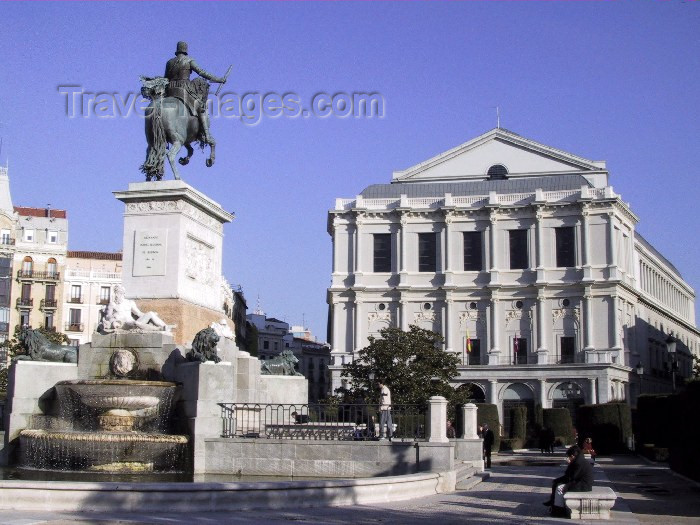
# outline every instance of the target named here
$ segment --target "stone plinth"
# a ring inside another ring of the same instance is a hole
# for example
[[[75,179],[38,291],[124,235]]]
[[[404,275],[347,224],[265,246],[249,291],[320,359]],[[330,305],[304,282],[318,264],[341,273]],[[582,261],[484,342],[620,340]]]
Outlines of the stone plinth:
[[[93,379],[110,377],[110,362],[115,351],[125,349],[131,351],[136,357],[135,370],[129,374],[128,378],[140,378],[174,380],[174,361],[183,361],[184,357],[174,344],[173,335],[163,332],[118,332],[108,334],[93,333],[92,342],[80,346],[78,369],[79,377],[85,379]]]
[[[221,414],[221,409],[217,403],[224,402],[230,402],[234,397],[234,373],[232,364],[225,362],[215,363],[208,362],[204,363],[184,363],[176,366],[176,373],[177,381],[182,383],[182,389],[179,404],[181,412],[186,419],[193,449],[193,472],[202,474],[205,470],[205,439],[221,437],[223,428]]]
[[[447,432],[447,400],[441,396],[434,396],[428,399],[428,412],[427,416],[428,428],[428,441],[432,443],[448,443]]]
[[[612,488],[608,487],[593,487],[592,491],[588,492],[568,492],[564,494],[565,505],[571,510],[571,520],[605,520],[610,519],[610,512],[616,500],[616,494]]]
[[[132,183],[127,191],[114,192],[116,198],[125,203],[123,250],[123,283],[130,299],[134,299],[142,310],[154,310],[169,324],[176,324],[175,341],[182,343],[190,341],[196,332],[222,317],[223,299],[221,278],[223,225],[233,219],[233,215],[223,210],[219,204],[182,181],[171,181]]]
[[[45,414],[50,410],[55,394],[54,386],[57,382],[65,380],[75,380],[78,376],[78,365],[71,363],[59,363],[35,361],[17,361],[11,365],[8,374],[7,404],[5,408],[6,417],[5,421],[6,427],[4,446],[0,460],[0,464],[7,464],[16,447],[19,434],[22,430],[29,427],[31,416]]]

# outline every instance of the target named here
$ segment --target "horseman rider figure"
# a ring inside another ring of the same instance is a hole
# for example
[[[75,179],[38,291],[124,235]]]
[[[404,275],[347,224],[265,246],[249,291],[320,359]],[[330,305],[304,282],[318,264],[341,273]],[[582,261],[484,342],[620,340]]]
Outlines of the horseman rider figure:
[[[204,78],[217,83],[226,83],[226,78],[213,75],[200,67],[188,54],[188,44],[183,41],[177,42],[176,56],[168,61],[166,65],[165,76],[169,81],[165,96],[171,96],[180,99],[194,115],[198,117],[205,142],[212,143],[213,141],[209,132],[209,119],[207,113],[206,100],[202,100],[193,88],[190,76],[192,71]]]

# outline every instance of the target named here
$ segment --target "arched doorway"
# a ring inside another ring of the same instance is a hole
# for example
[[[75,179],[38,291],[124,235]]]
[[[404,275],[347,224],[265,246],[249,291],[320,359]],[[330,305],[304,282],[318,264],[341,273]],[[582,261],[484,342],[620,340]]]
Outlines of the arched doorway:
[[[560,384],[554,389],[552,399],[552,408],[567,408],[571,416],[572,422],[576,427],[576,415],[578,407],[586,403],[585,402],[583,391],[581,387],[578,383],[571,381]]]
[[[510,436],[512,425],[512,411],[514,407],[524,406],[527,410],[527,420],[530,425],[534,420],[534,396],[532,390],[526,385],[522,383],[514,383],[506,388],[503,394],[502,402],[503,412],[503,428],[504,436]]]

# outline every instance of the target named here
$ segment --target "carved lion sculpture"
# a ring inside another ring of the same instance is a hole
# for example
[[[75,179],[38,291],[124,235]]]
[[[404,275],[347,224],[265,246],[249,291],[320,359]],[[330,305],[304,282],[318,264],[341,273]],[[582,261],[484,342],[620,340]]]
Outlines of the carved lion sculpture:
[[[38,329],[32,330],[23,329],[20,334],[19,341],[26,353],[15,358],[19,360],[48,361],[54,362],[77,363],[77,348],[72,346],[66,346],[50,342]]]
[[[220,362],[221,358],[217,354],[217,344],[219,341],[219,337],[211,327],[200,330],[197,334],[196,334],[192,343],[191,351],[186,354],[187,360],[191,362],[203,362],[212,361],[216,363]]]
[[[303,375],[295,370],[295,366],[298,362],[298,360],[291,350],[285,350],[273,359],[261,363],[261,374],[266,375],[279,375],[300,376]]]

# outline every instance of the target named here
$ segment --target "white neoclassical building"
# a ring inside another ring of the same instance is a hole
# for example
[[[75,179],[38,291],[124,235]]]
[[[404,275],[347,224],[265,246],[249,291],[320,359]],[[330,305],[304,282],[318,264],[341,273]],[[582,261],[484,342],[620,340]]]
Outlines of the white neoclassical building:
[[[328,230],[333,242],[332,282],[327,295],[330,311],[333,389],[341,386],[340,370],[382,327],[417,325],[443,334],[446,352],[456,352],[462,363],[456,384],[472,384],[475,397],[497,404],[507,428],[510,405],[521,404],[546,408],[621,400],[635,401],[638,393],[669,391],[692,372],[691,354],[699,354],[700,335],[695,325],[695,294],[673,265],[634,230],[639,218],[612,188],[605,162],[590,161],[498,128],[393,176],[391,183],[371,185],[354,198],[338,199],[329,214]],[[676,354],[668,354],[666,342],[671,335],[676,343]]]

